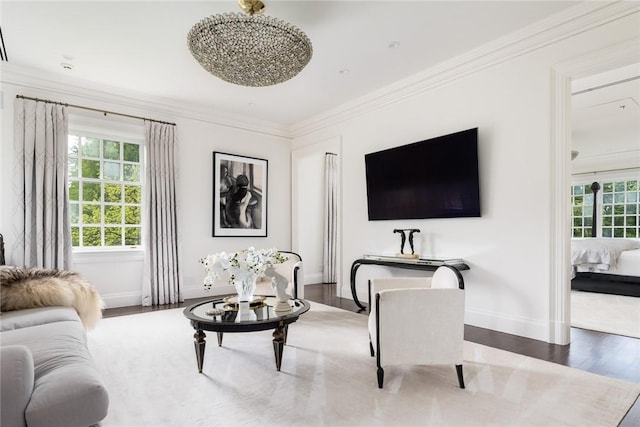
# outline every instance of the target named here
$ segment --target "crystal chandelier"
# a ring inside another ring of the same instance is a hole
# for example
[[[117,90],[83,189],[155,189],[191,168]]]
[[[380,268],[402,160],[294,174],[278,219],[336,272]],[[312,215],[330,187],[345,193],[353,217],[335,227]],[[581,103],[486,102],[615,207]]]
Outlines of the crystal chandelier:
[[[187,41],[191,53],[204,69],[225,81],[239,85],[256,87],[274,85],[288,80],[297,75],[310,61],[312,54],[312,44],[308,37],[297,27],[270,16],[260,15],[264,10],[264,4],[258,0],[239,0],[239,5],[246,14],[238,13],[226,13],[207,17],[193,26],[188,34]]]

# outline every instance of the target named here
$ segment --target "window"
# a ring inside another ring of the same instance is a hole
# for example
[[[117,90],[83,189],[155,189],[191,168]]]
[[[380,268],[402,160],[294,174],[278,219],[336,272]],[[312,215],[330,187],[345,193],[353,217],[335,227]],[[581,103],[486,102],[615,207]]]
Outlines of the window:
[[[597,194],[598,217],[597,232],[597,237],[636,238],[640,238],[640,222],[639,218],[640,200],[639,181],[635,179],[626,179],[615,180],[611,179],[601,182],[601,189]],[[573,185],[571,190],[572,208],[572,237],[596,237],[591,234],[592,215],[594,200],[590,184]]]
[[[77,132],[68,136],[68,162],[69,194],[72,240],[73,248],[121,248],[141,245],[142,219],[141,146],[137,143],[103,138]]]
[[[640,228],[638,220],[639,197],[638,180],[628,180],[626,181],[616,181],[604,182],[602,188],[602,237],[640,238]]]
[[[583,185],[576,185],[572,186],[571,196],[572,204],[572,237],[577,238],[588,237],[592,237],[593,192],[591,188],[591,184],[587,184]]]

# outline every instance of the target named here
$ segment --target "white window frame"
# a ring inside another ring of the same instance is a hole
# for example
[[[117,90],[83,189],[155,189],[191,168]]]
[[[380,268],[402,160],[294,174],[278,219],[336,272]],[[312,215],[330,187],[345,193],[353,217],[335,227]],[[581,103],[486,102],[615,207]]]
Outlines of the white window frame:
[[[603,221],[604,215],[603,210],[604,186],[606,182],[635,181],[640,181],[640,169],[632,169],[627,171],[609,172],[605,172],[599,173],[574,175],[571,183],[572,187],[578,185],[591,185],[594,181],[599,183],[601,187],[598,191],[596,197],[597,208],[598,208],[596,227],[596,236],[591,237],[603,237]],[[574,222],[573,206],[572,202],[571,216],[571,235],[573,239]],[[640,221],[640,212],[636,212],[636,216],[638,221]],[[627,238],[625,232],[623,230],[623,236],[614,238]],[[635,239],[640,239],[640,235],[638,235]],[[573,203],[573,193],[572,195],[572,201]],[[636,227],[640,226],[637,223]]]
[[[141,244],[133,246],[103,246],[87,247],[81,246],[72,248],[73,254],[110,253],[127,252],[125,253],[137,252],[142,253],[144,240],[147,226],[145,219],[145,209],[146,194],[144,182],[145,170],[145,161],[144,128],[142,122],[134,124],[123,122],[112,117],[108,119],[98,119],[77,115],[69,115],[69,135],[74,135],[97,138],[137,144],[139,145],[140,183],[142,195],[140,207],[141,213]],[[108,226],[102,217],[101,227]],[[101,211],[104,212],[104,200],[101,204]],[[81,208],[78,215],[82,215]],[[124,224],[124,210],[122,220]],[[102,158],[102,147],[101,149],[101,160]],[[79,165],[80,170],[81,174],[81,165]],[[102,182],[102,179],[96,180]]]

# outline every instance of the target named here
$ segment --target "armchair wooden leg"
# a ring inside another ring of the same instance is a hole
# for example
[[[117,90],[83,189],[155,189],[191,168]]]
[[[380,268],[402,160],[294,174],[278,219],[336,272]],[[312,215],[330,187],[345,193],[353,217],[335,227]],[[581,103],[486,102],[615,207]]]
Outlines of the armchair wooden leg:
[[[463,375],[463,368],[461,364],[460,365],[456,365],[456,369],[459,383],[460,388],[465,389],[465,387]]]
[[[383,387],[384,372],[383,368],[379,367],[378,366],[377,371],[378,386],[381,390]]]
[[[371,339],[369,343],[370,345],[370,351],[371,357],[374,357],[375,355],[374,349],[372,344]]]

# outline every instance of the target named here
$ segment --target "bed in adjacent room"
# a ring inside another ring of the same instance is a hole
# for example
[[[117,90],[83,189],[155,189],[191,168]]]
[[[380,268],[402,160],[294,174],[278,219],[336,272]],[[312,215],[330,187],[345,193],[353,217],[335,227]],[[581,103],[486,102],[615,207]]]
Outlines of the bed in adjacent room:
[[[572,289],[620,295],[640,296],[640,239],[606,238],[584,238],[582,239],[572,239]]]

